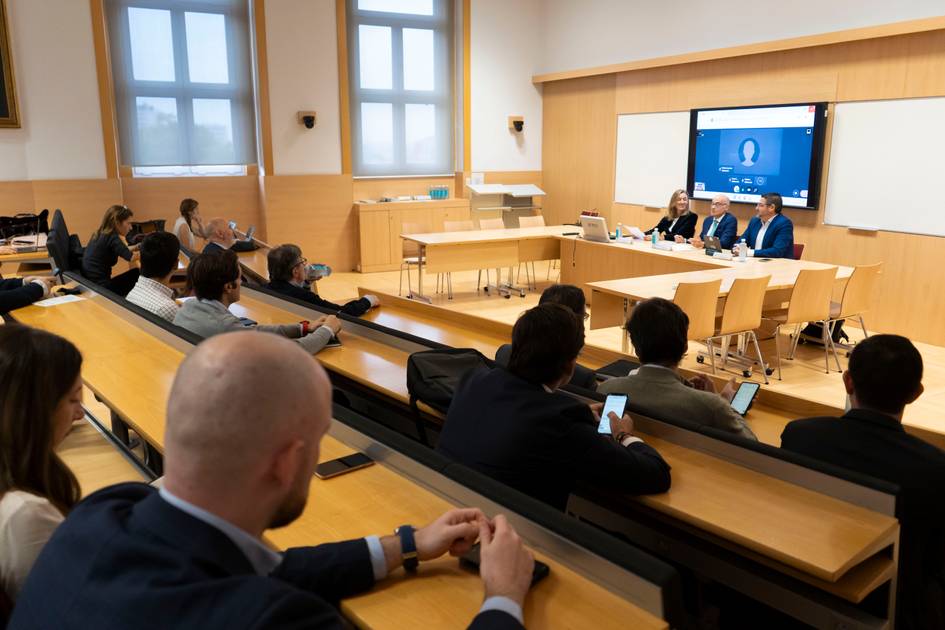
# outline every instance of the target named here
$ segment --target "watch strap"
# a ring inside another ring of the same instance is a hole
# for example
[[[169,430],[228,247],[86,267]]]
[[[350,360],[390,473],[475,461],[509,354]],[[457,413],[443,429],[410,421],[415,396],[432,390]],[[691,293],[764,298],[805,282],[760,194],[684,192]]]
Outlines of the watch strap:
[[[414,536],[415,530],[411,525],[402,525],[394,531],[399,536],[401,543],[402,563],[405,570],[409,572],[416,572],[419,562],[418,553]]]

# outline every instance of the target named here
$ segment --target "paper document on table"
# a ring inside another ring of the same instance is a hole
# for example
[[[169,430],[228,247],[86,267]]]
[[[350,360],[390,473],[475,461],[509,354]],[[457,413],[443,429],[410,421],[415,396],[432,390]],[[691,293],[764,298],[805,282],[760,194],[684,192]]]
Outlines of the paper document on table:
[[[514,197],[544,196],[546,193],[534,184],[523,184],[521,185],[506,185],[506,193]]]
[[[634,238],[642,240],[646,239],[646,236],[642,230],[635,226],[622,226],[628,234]]]
[[[85,300],[85,298],[77,295],[63,295],[35,302],[35,306],[50,307],[72,302]]]
[[[43,233],[24,236],[18,236],[11,239],[11,245],[34,245],[38,247],[46,247],[47,239],[47,234]]]
[[[674,243],[672,246],[672,251],[691,251],[695,249],[691,244],[685,243]]]

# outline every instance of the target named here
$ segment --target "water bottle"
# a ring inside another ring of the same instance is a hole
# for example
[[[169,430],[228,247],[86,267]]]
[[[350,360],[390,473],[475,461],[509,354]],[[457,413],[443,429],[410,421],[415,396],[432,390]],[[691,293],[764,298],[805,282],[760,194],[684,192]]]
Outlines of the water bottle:
[[[655,228],[651,233],[651,242],[654,247],[656,246],[659,238],[658,232]]]
[[[615,235],[617,241],[621,239],[621,224],[617,222],[616,229]]]
[[[747,253],[748,249],[745,239],[742,239],[739,243],[739,259],[742,263],[747,261]]]
[[[310,264],[306,270],[306,277],[310,282],[322,279],[331,275],[332,270],[328,265],[320,264]]]

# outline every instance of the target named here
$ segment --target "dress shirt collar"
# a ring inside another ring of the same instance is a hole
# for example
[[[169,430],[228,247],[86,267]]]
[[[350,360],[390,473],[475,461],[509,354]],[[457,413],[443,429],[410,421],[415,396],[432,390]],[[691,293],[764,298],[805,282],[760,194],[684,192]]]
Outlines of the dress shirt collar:
[[[210,305],[220,310],[224,311],[229,312],[227,307],[223,303],[218,300],[203,299],[199,299],[200,304],[201,303]]]
[[[266,546],[258,539],[238,527],[219,517],[172,494],[165,487],[161,487],[159,491],[161,498],[172,506],[218,530],[229,538],[233,543],[246,557],[258,575],[269,575],[282,561],[282,556]]]
[[[138,282],[146,289],[149,291],[157,293],[170,299],[173,299],[174,295],[173,289],[153,279],[142,276],[139,276]]]

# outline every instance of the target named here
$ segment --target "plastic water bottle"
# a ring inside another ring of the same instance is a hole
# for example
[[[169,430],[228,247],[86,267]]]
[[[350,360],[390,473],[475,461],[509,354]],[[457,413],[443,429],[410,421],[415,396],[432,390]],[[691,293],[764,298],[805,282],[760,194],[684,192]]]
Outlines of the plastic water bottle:
[[[747,261],[747,253],[748,249],[745,239],[742,239],[739,243],[739,259],[742,263]]]
[[[310,281],[316,281],[322,279],[331,275],[332,270],[328,265],[320,264],[310,264],[307,269],[306,277]]]
[[[651,242],[653,246],[656,246],[659,238],[658,233],[656,229],[654,229],[651,233]]]
[[[617,241],[621,239],[621,224],[617,222],[615,236]]]

